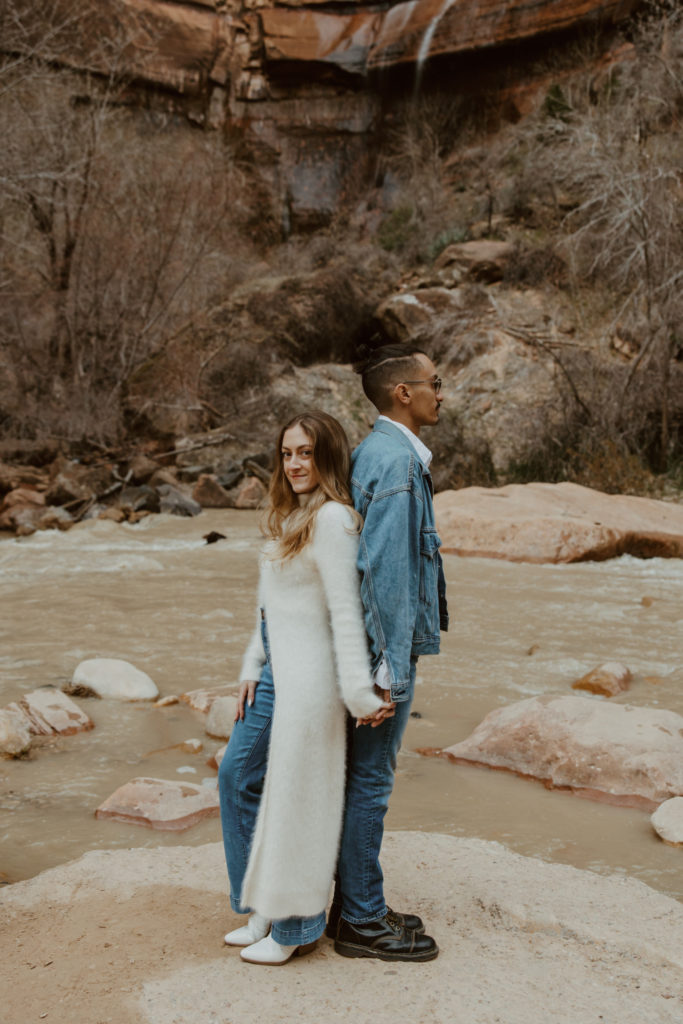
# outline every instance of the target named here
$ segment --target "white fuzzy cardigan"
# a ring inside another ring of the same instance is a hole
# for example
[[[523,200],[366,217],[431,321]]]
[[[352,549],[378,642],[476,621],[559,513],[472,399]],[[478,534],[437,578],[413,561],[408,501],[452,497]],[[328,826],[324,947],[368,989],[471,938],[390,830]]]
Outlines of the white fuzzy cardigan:
[[[363,717],[377,710],[381,703],[372,686],[356,564],[359,538],[349,507],[329,501],[317,513],[312,540],[299,554],[284,562],[268,559],[268,549],[260,565],[259,604],[265,611],[275,690],[275,702],[266,776],[240,902],[270,919],[316,915],[326,907],[337,858],[344,804],[345,704],[353,716]],[[259,679],[265,658],[261,637],[260,618],[243,661],[241,680]]]

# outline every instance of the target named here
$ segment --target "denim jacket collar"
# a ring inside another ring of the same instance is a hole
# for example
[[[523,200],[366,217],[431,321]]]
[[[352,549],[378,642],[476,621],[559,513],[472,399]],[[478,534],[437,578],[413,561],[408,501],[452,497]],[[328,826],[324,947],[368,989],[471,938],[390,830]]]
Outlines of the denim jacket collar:
[[[406,435],[396,426],[390,421],[386,419],[377,419],[373,426],[373,433],[383,433],[397,440],[410,452],[416,456],[423,475],[424,476],[431,476],[430,471],[419,456],[414,446]]]

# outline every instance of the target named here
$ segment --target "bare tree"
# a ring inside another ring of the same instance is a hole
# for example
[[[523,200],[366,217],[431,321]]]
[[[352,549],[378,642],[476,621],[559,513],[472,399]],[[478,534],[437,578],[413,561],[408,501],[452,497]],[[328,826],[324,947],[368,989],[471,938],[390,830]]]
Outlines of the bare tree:
[[[11,1],[3,16],[10,18],[13,43],[0,62],[0,131],[5,143],[0,155],[0,242],[3,248],[0,281],[0,358],[17,386],[24,408],[4,411],[27,430],[60,428],[75,437],[90,433],[109,437],[121,428],[121,396],[134,369],[159,350],[178,327],[200,317],[208,302],[217,300],[235,257],[235,237],[244,205],[240,187],[242,177],[221,137],[175,127],[170,118],[129,111],[120,102],[128,82],[125,71],[126,38],[102,40],[98,64],[107,74],[79,74],[55,65],[58,44],[64,46],[59,62],[64,65],[75,26],[73,20],[51,21],[41,35],[23,9]]]

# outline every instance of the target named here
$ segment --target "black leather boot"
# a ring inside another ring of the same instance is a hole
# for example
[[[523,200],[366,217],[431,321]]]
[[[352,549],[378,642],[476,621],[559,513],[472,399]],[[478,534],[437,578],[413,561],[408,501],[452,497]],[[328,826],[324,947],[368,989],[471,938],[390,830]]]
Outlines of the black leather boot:
[[[340,917],[334,946],[337,953],[349,957],[369,957],[387,961],[425,962],[433,959],[439,954],[438,946],[433,938],[405,927],[400,916],[388,910],[386,915],[381,919],[363,924],[353,924]]]
[[[400,921],[407,930],[411,931],[415,931],[421,934],[425,933],[425,926],[422,920],[419,916],[412,914],[403,914],[392,910],[391,908],[387,907],[387,912],[390,913]],[[341,916],[341,905],[333,901],[329,911],[325,933],[328,938],[336,938],[339,923]]]

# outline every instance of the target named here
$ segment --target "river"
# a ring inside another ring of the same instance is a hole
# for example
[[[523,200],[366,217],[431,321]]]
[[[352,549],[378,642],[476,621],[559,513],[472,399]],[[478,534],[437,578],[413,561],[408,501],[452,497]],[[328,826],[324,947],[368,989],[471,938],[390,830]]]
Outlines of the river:
[[[404,742],[387,828],[418,829],[498,840],[517,852],[605,873],[626,873],[678,898],[683,898],[683,852],[658,840],[644,811],[590,802],[511,775],[420,756],[416,748],[446,746],[464,738],[490,709],[533,695],[571,693],[571,682],[607,659],[624,662],[635,675],[629,692],[613,700],[683,712],[683,561],[622,558],[608,562],[539,566],[445,556],[452,624],[441,655],[420,660],[414,711]],[[84,522],[67,533],[47,532],[0,542],[0,701],[3,705],[33,688],[66,682],[81,659],[93,657],[123,657],[151,675],[164,695],[235,680],[253,619],[259,538],[256,512],[209,511],[192,520],[154,515],[133,526],[102,521]],[[209,819],[183,833],[167,833],[94,817],[95,808],[122,783],[140,775],[199,782],[216,778],[205,759],[222,744],[204,735],[204,717],[183,703],[166,707],[80,699],[97,726],[91,731],[36,746],[28,759],[0,762],[0,878],[6,882],[25,878],[96,848],[197,844],[220,839],[219,819]],[[168,749],[193,736],[203,740],[204,752],[194,755]],[[227,539],[208,546],[202,537],[215,529]]]

